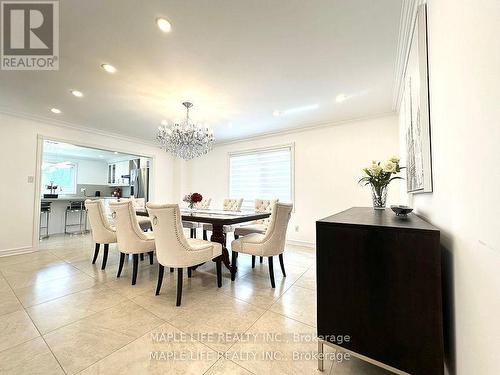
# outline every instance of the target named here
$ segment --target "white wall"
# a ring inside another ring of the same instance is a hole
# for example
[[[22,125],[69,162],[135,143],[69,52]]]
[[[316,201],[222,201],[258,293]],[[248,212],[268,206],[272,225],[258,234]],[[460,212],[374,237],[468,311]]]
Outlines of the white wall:
[[[17,249],[28,249],[37,244],[36,238],[33,242],[33,224],[35,208],[34,196],[35,192],[35,183],[28,183],[28,176],[35,176],[36,172],[37,142],[37,136],[42,135],[47,137],[80,145],[114,150],[129,154],[153,156],[152,177],[152,200],[161,201],[173,201],[173,160],[170,155],[155,147],[121,138],[52,125],[36,121],[0,114],[0,158],[3,162],[2,167],[3,182],[4,186],[0,195],[0,206],[2,210],[0,217],[0,254],[6,254]]]
[[[44,160],[54,162],[63,162],[68,161],[77,164],[77,184],[96,185],[108,185],[107,177],[108,179],[108,163],[105,161],[73,158],[50,156],[44,156]],[[77,192],[78,195],[81,192]]]
[[[228,196],[229,185],[228,166],[228,152],[295,143],[295,209],[289,227],[289,240],[311,243],[315,243],[315,221],[352,206],[371,206],[371,197],[369,188],[356,185],[363,167],[369,165],[372,159],[385,159],[398,152],[398,130],[397,117],[394,115],[368,120],[344,123],[316,129],[271,136],[258,139],[216,146],[214,150],[204,157],[187,162],[182,161],[175,172],[179,183],[178,200],[184,194],[195,191],[213,199],[211,207],[222,207],[222,200]],[[395,203],[399,197],[399,188],[396,181],[390,189],[388,204]],[[294,231],[296,225],[300,226],[298,232]]]
[[[443,246],[447,369],[450,374],[500,374],[500,368],[500,162],[500,49],[497,44],[500,33],[500,0],[455,1],[451,0],[432,1],[428,1],[430,100],[434,193],[414,195],[407,198],[418,212],[441,229]]]

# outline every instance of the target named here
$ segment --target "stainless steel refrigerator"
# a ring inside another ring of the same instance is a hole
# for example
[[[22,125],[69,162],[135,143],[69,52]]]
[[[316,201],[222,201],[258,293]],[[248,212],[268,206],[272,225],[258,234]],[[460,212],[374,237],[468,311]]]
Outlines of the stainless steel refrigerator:
[[[136,198],[144,198],[147,203],[149,200],[149,168],[138,168],[130,170],[130,178],[131,194]]]

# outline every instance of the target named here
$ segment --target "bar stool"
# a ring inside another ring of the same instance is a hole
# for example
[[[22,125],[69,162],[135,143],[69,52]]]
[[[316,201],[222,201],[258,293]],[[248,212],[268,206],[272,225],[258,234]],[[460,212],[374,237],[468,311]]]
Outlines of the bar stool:
[[[87,230],[87,212],[83,201],[70,201],[66,209],[65,214],[65,225],[64,223],[65,230],[65,234],[84,234]],[[68,215],[72,214],[75,213],[79,213],[79,222],[72,224],[68,224]],[[80,230],[77,232],[72,232],[68,231],[68,227],[73,227],[78,226]],[[84,230],[81,228],[84,227]]]
[[[51,210],[51,202],[41,202],[40,219],[40,239],[47,238],[49,237],[49,218]],[[42,217],[45,216],[45,220],[46,226],[42,226]],[[42,229],[45,229],[46,231],[45,235],[41,236]]]

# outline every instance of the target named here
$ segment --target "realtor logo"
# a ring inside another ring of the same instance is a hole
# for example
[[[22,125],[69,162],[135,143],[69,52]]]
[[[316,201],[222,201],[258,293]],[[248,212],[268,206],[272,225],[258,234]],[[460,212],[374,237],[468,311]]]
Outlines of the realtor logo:
[[[5,70],[59,70],[59,1],[1,1],[1,44],[0,69]]]

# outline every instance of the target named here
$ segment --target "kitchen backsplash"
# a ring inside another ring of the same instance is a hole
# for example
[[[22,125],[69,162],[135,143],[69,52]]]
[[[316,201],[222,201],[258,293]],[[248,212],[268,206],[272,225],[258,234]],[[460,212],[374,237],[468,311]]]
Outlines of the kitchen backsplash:
[[[81,189],[85,189],[85,196],[90,197],[94,197],[96,191],[100,191],[100,197],[110,197],[112,192],[114,188],[107,185],[95,185],[81,184],[77,184],[77,195],[82,196],[84,195]],[[121,187],[122,191],[122,197],[130,197],[130,187],[126,186],[125,187]]]

